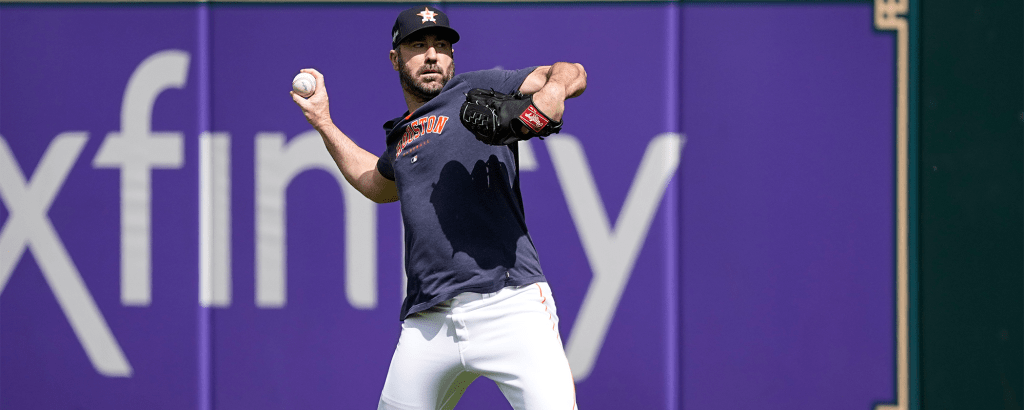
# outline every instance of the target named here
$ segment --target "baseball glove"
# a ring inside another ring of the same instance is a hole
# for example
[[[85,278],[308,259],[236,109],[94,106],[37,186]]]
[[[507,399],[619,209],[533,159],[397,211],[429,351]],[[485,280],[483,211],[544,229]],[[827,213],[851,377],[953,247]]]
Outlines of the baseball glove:
[[[489,145],[505,145],[535,137],[541,138],[560,131],[563,122],[551,120],[534,106],[532,97],[524,96],[517,92],[509,95],[491,90],[473,89],[467,95],[467,99],[460,109],[460,118],[465,127],[476,135],[477,139]],[[526,127],[526,133],[521,131]]]

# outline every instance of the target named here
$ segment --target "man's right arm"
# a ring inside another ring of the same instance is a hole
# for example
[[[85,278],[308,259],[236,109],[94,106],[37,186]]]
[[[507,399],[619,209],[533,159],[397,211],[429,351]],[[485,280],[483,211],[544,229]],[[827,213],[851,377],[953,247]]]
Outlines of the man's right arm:
[[[379,157],[359,147],[336,126],[330,118],[328,98],[323,75],[314,69],[304,69],[300,71],[312,74],[317,79],[317,86],[314,94],[307,99],[291,92],[292,98],[301,108],[308,122],[320,133],[329,152],[340,170],[348,182],[366,197],[377,203],[393,202],[398,200],[396,183],[382,176],[376,167]]]

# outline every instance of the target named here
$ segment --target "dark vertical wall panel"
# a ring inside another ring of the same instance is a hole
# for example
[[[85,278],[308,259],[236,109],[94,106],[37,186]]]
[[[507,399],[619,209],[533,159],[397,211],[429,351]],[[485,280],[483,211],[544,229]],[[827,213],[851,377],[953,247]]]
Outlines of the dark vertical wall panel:
[[[1024,108],[1022,21],[1024,10],[1020,1],[982,2],[939,1],[922,2],[921,10],[920,247],[921,392],[923,409],[1021,409],[1024,404],[1022,370],[1022,342],[1024,279],[1024,242],[1022,238],[1022,149],[1022,123],[1020,115]]]

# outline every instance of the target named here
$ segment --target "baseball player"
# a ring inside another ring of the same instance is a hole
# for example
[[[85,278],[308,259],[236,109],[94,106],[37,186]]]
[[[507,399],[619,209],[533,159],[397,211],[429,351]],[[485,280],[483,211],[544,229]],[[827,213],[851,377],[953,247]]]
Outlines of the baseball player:
[[[558,330],[556,308],[526,224],[519,186],[516,141],[559,131],[566,98],[578,97],[586,89],[586,74],[581,64],[563,63],[517,70],[487,70],[454,75],[453,46],[460,34],[450,27],[447,15],[434,7],[420,6],[399,13],[392,31],[391,64],[398,73],[408,111],[384,124],[387,146],[380,158],[356,145],[331,120],[324,77],[314,69],[303,69],[317,78],[316,92],[306,100],[293,92],[291,96],[323,138],[327,148],[349,183],[371,200],[381,203],[399,200],[405,228],[407,296],[401,309],[402,330],[379,401],[379,409],[452,409],[470,383],[481,375],[494,381],[515,409],[576,409],[575,388]]]

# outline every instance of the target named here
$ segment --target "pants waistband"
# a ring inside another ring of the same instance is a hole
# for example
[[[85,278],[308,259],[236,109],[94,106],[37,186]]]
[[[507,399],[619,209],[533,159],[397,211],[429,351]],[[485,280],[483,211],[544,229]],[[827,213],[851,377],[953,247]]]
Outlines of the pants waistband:
[[[534,286],[532,283],[527,285],[513,286],[507,286],[495,292],[487,293],[465,292],[457,295],[448,301],[452,307],[463,305],[470,302],[491,298],[505,292],[516,291],[529,286]]]

